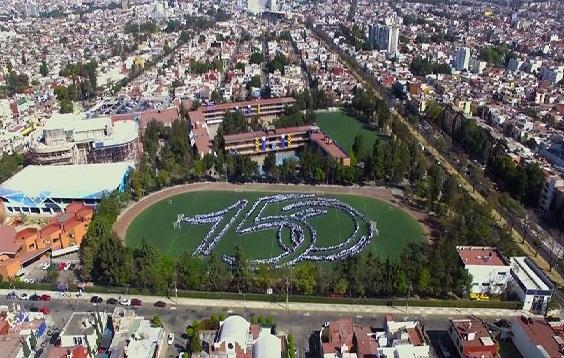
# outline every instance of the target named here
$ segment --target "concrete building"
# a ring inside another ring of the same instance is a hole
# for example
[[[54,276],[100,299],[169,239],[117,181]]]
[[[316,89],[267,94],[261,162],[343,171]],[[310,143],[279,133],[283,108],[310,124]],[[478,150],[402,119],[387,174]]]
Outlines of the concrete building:
[[[564,188],[564,179],[558,175],[552,175],[547,177],[542,189],[540,198],[539,205],[541,209],[547,212],[552,212],[557,201],[556,196],[563,196]]]
[[[247,10],[251,13],[256,15],[260,13],[261,9],[259,0],[247,0]]]
[[[218,127],[222,122],[226,113],[234,111],[240,111],[245,117],[249,119],[257,116],[266,123],[283,114],[287,107],[292,105],[296,102],[294,98],[288,97],[278,98],[250,101],[225,103],[214,105],[202,106],[196,110],[188,113],[191,130],[190,133],[190,141],[202,158],[205,154],[212,153],[211,142],[216,133]]]
[[[87,205],[94,206],[106,195],[116,190],[121,191],[125,189],[128,175],[134,164],[130,162],[115,163],[47,166],[29,165],[0,185],[0,199],[3,203],[8,216],[17,216],[21,214],[30,215],[52,215],[63,212],[70,203],[78,201],[83,202]]]
[[[378,336],[378,353],[383,357],[406,358],[418,357],[419,358],[426,358],[430,357],[430,347],[425,340],[424,333],[421,324],[417,321],[395,321],[392,315],[386,315],[385,330],[386,333]]]
[[[90,346],[91,349],[97,349],[97,339],[96,324],[98,324],[98,329],[102,331],[105,326],[107,321],[107,315],[102,312],[99,313],[100,321],[102,322],[97,323],[95,317],[95,313],[87,312],[73,312],[60,333],[61,343],[60,347],[70,347],[81,346],[86,347]]]
[[[510,257],[511,267],[511,275],[513,279],[511,282],[511,288],[523,302],[523,310],[536,314],[545,314],[547,306],[554,292],[554,285],[546,275],[527,257]]]
[[[92,219],[93,215],[93,209],[80,203],[74,203],[66,207],[65,213],[60,214],[54,217],[50,222],[39,229],[33,228],[28,228],[18,231],[12,226],[0,226],[0,276],[4,279],[13,279],[20,270],[29,264],[47,256],[50,251],[52,256],[54,251],[63,249],[74,248],[77,250],[86,234],[88,226]]]
[[[58,114],[49,119],[43,129],[43,139],[32,146],[32,163],[41,165],[64,164],[75,164],[106,163],[126,161],[136,161],[139,153],[139,144],[137,123],[133,121],[120,121],[115,123],[108,117],[86,119],[84,115]]]
[[[110,345],[106,350],[110,352],[112,358],[132,357],[141,358],[149,358],[158,357],[166,336],[164,329],[159,327],[152,327],[149,320],[141,316],[137,316],[134,310],[131,310],[121,306],[117,306],[111,314],[111,320],[114,330],[114,335]]]
[[[400,17],[394,16],[385,19],[385,24],[377,24],[370,26],[369,31],[369,41],[374,44],[382,51],[387,51],[389,54],[394,55],[398,52],[399,30],[402,20]]]
[[[459,71],[467,70],[469,69],[470,59],[470,49],[466,47],[462,48],[460,48],[455,52],[453,62],[454,68]]]
[[[472,318],[472,319],[450,319],[449,335],[461,358],[472,358],[476,357],[487,358],[493,358],[497,357],[497,345],[489,331],[480,320]]]
[[[564,328],[561,321],[549,322],[543,318],[535,318],[522,316],[514,318],[512,326],[512,341],[523,357],[531,358],[562,357],[564,354]]]
[[[510,272],[511,268],[509,261],[503,257],[496,247],[490,247],[457,246],[457,250],[462,263],[464,267],[472,277],[472,281],[471,294],[499,295],[503,293],[509,281],[511,276]]]
[[[349,357],[353,358],[360,357],[378,357],[378,345],[375,334],[372,332],[372,328],[368,326],[362,326],[355,323],[349,318],[342,318],[338,320],[329,322],[321,329],[320,337],[321,357],[326,358],[334,358]]]
[[[275,336],[270,333],[270,327],[265,328],[249,322],[242,317],[237,315],[226,317],[224,321],[220,322],[220,326],[217,339],[213,344],[209,353],[209,358],[239,357],[258,358],[277,358],[281,356],[282,350],[281,338]]]
[[[487,65],[487,62],[472,58],[471,58],[469,62],[469,64],[468,68],[470,72],[478,74],[482,74]]]
[[[309,144],[318,149],[322,153],[338,161],[342,161],[345,166],[350,166],[350,159],[345,150],[327,136],[316,126],[303,126],[299,127],[295,127],[272,129],[229,135],[224,136],[225,146],[225,150],[233,154],[259,156],[263,156],[271,152],[276,153],[295,150]]]

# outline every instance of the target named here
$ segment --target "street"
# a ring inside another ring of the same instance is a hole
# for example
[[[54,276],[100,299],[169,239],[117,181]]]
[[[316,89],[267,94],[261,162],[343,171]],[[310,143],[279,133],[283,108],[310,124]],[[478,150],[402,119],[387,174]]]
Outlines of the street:
[[[167,308],[158,308],[153,306],[153,301],[143,298],[143,306],[134,309],[138,315],[150,319],[156,314],[160,315],[165,325],[166,335],[170,332],[175,333],[175,340],[173,345],[165,347],[162,351],[162,357],[177,357],[179,352],[183,351],[187,342],[184,333],[187,327],[192,321],[209,318],[213,314],[222,314],[227,315],[238,314],[250,321],[252,317],[272,317],[275,324],[277,332],[285,332],[294,336],[296,347],[299,353],[299,357],[309,357],[312,349],[316,349],[318,340],[314,334],[325,322],[334,320],[344,317],[351,317],[357,323],[371,326],[377,329],[383,329],[386,307],[381,307],[383,312],[369,313],[360,311],[353,313],[356,306],[350,306],[350,311],[338,311],[328,304],[325,311],[317,310],[291,310],[264,308],[246,308],[237,301],[232,301],[232,305],[219,306],[217,301],[210,301],[210,306],[180,304],[176,306],[167,300]],[[18,300],[9,300],[2,294],[0,305],[20,304],[23,308],[38,307],[47,307],[50,311],[49,316],[55,326],[62,330],[72,312],[86,312],[95,310],[95,305],[91,304],[86,296],[81,299],[72,299],[60,298],[54,295],[50,302],[34,302]],[[427,331],[445,332],[449,325],[449,318],[457,316],[467,316],[468,312],[453,310],[451,316],[433,313],[433,309],[412,308],[407,314],[400,314],[397,308],[390,307],[388,312],[394,312],[395,320],[420,320]],[[490,323],[497,318],[505,318],[510,319],[515,314],[508,310],[500,311],[499,316],[487,318]],[[98,309],[103,312],[112,312],[115,306],[103,303],[98,305]],[[105,300],[111,296],[101,295]]]

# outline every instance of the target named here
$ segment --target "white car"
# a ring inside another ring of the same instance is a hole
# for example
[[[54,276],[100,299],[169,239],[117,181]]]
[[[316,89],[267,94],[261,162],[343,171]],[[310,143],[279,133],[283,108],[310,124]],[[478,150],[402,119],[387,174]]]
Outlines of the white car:
[[[169,333],[167,341],[168,345],[172,345],[174,341],[174,333]]]
[[[22,300],[29,300],[29,297],[27,293],[20,293],[18,296],[19,299]]]
[[[51,264],[50,262],[46,262],[40,267],[44,270],[50,269],[48,268],[52,265]]]
[[[23,270],[19,270],[15,275],[15,277],[20,277],[24,275],[25,275],[25,271],[22,269]]]
[[[34,283],[35,281],[34,279],[30,278],[23,278],[22,282],[23,281],[25,283]]]
[[[129,306],[130,304],[130,300],[126,298],[120,298],[119,301],[120,304],[125,306]]]

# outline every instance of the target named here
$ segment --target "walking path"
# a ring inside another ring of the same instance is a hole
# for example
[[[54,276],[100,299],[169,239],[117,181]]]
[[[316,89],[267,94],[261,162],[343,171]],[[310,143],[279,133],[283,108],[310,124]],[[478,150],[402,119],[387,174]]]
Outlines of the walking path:
[[[127,229],[133,220],[148,207],[167,198],[184,193],[198,191],[228,191],[279,192],[294,192],[324,194],[342,194],[362,196],[379,200],[384,201],[404,210],[416,220],[420,223],[426,235],[429,236],[431,232],[430,228],[426,223],[426,214],[404,204],[401,198],[394,196],[393,189],[381,187],[364,187],[354,186],[348,187],[321,185],[317,186],[298,184],[299,185],[287,184],[267,184],[257,183],[235,184],[222,182],[216,183],[206,182],[202,183],[186,184],[165,189],[151,194],[132,204],[121,213],[113,227],[115,232],[121,239],[125,239]]]
[[[306,317],[310,312],[324,313],[341,313],[355,315],[370,314],[374,315],[390,313],[400,315],[433,316],[444,316],[448,317],[463,316],[495,317],[499,318],[530,314],[520,310],[492,308],[462,308],[440,307],[397,306],[375,305],[341,304],[323,303],[307,303],[289,302],[287,307],[285,302],[272,302],[223,299],[207,299],[179,297],[177,303],[174,298],[165,298],[157,296],[105,294],[85,293],[78,298],[75,293],[70,297],[62,296],[60,292],[52,291],[42,291],[36,293],[50,295],[52,300],[72,300],[89,301],[92,296],[99,295],[105,299],[112,297],[116,298],[120,297],[129,299],[136,298],[141,300],[145,306],[152,306],[157,300],[165,301],[168,305],[206,307],[214,307],[219,310],[242,309],[255,309],[275,311],[286,311],[303,312]],[[33,290],[17,289],[17,293],[25,292],[29,295],[33,293]],[[0,295],[6,295],[13,290],[6,289],[0,289]]]

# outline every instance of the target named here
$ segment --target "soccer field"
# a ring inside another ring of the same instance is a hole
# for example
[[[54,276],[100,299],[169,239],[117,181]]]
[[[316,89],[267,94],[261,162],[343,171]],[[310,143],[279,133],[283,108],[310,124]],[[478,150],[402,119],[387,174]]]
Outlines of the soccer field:
[[[284,194],[249,192],[197,191],[179,195],[157,202],[140,213],[129,226],[125,238],[126,244],[131,247],[138,247],[143,239],[153,244],[165,254],[175,258],[187,250],[205,255],[213,251],[219,256],[232,254],[235,246],[239,245],[248,259],[255,260],[277,260],[269,263],[280,264],[310,260],[323,261],[335,261],[365,250],[371,250],[382,258],[396,258],[409,243],[424,242],[424,234],[418,222],[402,210],[382,201],[351,195]],[[184,214],[184,219],[179,221],[179,214]]]
[[[357,134],[362,134],[365,150],[371,151],[374,143],[379,137],[377,133],[364,127],[364,124],[340,111],[335,112],[320,112],[316,113],[317,117],[317,123],[320,128],[346,150],[348,151],[352,150],[352,145]]]

